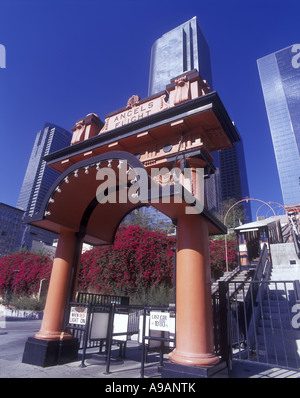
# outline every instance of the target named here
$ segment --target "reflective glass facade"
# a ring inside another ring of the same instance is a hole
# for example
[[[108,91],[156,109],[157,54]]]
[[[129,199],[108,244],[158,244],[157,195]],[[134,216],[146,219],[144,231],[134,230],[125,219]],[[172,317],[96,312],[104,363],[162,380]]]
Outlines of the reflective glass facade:
[[[205,37],[200,28],[196,17],[166,33],[153,44],[151,54],[150,75],[148,96],[152,95],[165,89],[172,79],[186,71],[197,69],[202,79],[206,80],[212,91],[213,87],[210,54],[210,50]],[[228,199],[233,199],[240,200],[249,195],[248,184],[243,147],[242,141],[233,147],[213,154],[215,160],[216,172],[207,179],[205,181],[206,200],[207,206],[210,210],[219,213],[221,210],[222,202]],[[251,220],[252,218],[250,205],[245,204],[245,209],[247,220]]]
[[[43,160],[44,156],[70,145],[72,134],[66,130],[58,126],[46,122],[43,129],[38,132],[35,140],[27,168],[17,203],[17,207],[25,212],[25,214],[30,216],[36,213],[40,210],[44,199],[51,186],[60,174],[46,166],[46,162]],[[47,244],[52,245],[53,241],[57,236],[52,233],[33,226],[27,225],[24,229],[22,241],[22,245],[30,249],[33,240],[42,241]]]
[[[300,203],[300,94],[300,45],[296,44],[259,59],[257,62],[269,123],[280,181],[284,204],[289,205],[295,205]]]
[[[0,203],[0,257],[19,250],[21,246],[22,234],[23,230],[22,225],[22,220],[24,212],[21,210],[3,203]]]
[[[236,202],[247,197],[250,197],[248,183],[245,160],[243,142],[241,141],[236,143],[231,147],[218,151],[219,159],[219,165],[221,181],[221,189],[223,202],[234,198]],[[245,218],[240,221],[244,222],[248,222],[252,220],[252,215],[250,202],[243,202],[242,205],[244,210]]]
[[[148,95],[150,96],[165,89],[172,79],[186,71],[197,69],[202,79],[206,80],[212,89],[212,80],[210,56],[210,50],[205,38],[197,22],[197,17],[194,18],[166,33],[153,44],[151,54],[150,74]]]

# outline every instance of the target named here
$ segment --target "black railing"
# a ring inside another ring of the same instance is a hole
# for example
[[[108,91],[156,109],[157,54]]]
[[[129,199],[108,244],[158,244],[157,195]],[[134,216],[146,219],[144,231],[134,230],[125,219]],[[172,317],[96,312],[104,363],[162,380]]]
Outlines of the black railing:
[[[126,344],[128,336],[139,333],[138,322],[130,323],[130,314],[136,314],[137,311],[140,311],[144,308],[140,306],[127,306],[113,303],[109,304],[97,303],[86,303],[70,302],[70,316],[64,330],[71,332],[73,337],[79,339],[79,349],[83,349],[81,367],[85,367],[86,350],[89,348],[99,347],[99,353],[102,353],[103,346],[105,346],[106,368],[106,373],[109,373],[110,361],[112,345],[116,344],[120,347],[119,356],[125,357]],[[82,321],[80,324],[80,315],[82,315]],[[115,319],[119,316],[125,319]]]
[[[238,275],[239,267],[234,271],[223,280],[219,280],[218,285],[214,290],[212,296],[213,320],[214,342],[215,350],[216,354],[220,356],[222,360],[227,362],[228,366],[231,359],[232,345],[245,344],[246,337],[245,336],[250,324],[253,311],[253,300],[255,300],[259,292],[259,284],[255,284],[251,286],[251,296],[249,293],[249,283],[239,280],[233,281]],[[257,262],[254,270],[250,271],[248,276],[253,280],[259,281],[266,278],[269,279],[271,268],[271,264],[269,261],[267,246],[265,244]],[[234,326],[232,320],[235,319]]]
[[[93,293],[79,292],[78,291],[76,298],[76,302],[79,303],[103,304],[110,304],[112,303],[124,305],[129,305],[129,297],[127,297],[116,295],[106,295]]]
[[[298,369],[300,365],[300,358],[298,350],[297,342],[300,338],[300,325],[297,321],[299,317],[296,313],[300,311],[300,306],[297,305],[297,293],[295,289],[294,281],[270,281],[263,280],[259,281],[246,281],[237,289],[234,282],[228,283],[228,290],[232,289],[236,292],[229,297],[227,293],[228,317],[228,341],[230,360],[243,360],[270,364]]]
[[[65,330],[71,332],[74,338],[77,338],[80,342],[80,349],[83,349],[82,356],[81,367],[85,367],[86,349],[98,346],[100,347],[99,354],[102,353],[102,346],[105,346],[105,356],[106,366],[105,375],[110,373],[111,352],[113,343],[120,346],[119,356],[124,358],[125,354],[127,340],[129,336],[134,334],[139,335],[141,344],[141,377],[144,377],[144,370],[148,352],[151,351],[156,351],[160,352],[160,367],[163,363],[163,354],[167,351],[172,350],[175,346],[175,306],[163,307],[126,306],[121,304],[85,303],[71,302],[69,311],[70,315],[67,325],[65,326]],[[134,314],[133,322],[129,322],[130,314]],[[156,323],[156,316],[158,325],[153,325],[151,315]],[[172,327],[171,325],[170,318],[172,318]],[[166,321],[163,325],[161,321]],[[123,316],[124,320],[119,318]]]
[[[144,307],[143,311],[142,334],[141,338],[142,346],[141,371],[141,376],[143,379],[144,375],[145,366],[147,351],[153,349],[160,352],[160,357],[159,368],[163,367],[163,354],[166,352],[170,352],[175,346],[175,306],[171,306],[167,307]],[[161,314],[168,314],[168,323],[173,317],[174,321],[174,327],[173,329],[169,323],[166,328],[162,327],[162,328],[167,330],[157,330],[160,328],[153,330],[151,328],[151,323],[149,318],[152,312],[157,312]],[[148,321],[148,328],[146,328],[146,324]]]
[[[252,280],[257,281],[264,279],[269,279],[271,269],[266,267],[268,266],[269,260],[269,256],[268,249],[266,244],[264,244],[263,248],[260,254],[259,260],[256,266]]]
[[[294,243],[296,254],[299,259],[300,259],[300,235],[293,230],[295,229],[292,229],[292,235]]]

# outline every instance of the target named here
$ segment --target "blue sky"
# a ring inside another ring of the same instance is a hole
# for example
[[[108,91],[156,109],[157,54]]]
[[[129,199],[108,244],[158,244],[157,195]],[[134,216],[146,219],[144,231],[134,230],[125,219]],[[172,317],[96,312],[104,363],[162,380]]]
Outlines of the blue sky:
[[[76,120],[94,111],[104,121],[105,115],[126,105],[128,98],[137,93],[142,98],[147,97],[151,47],[155,40],[168,31],[196,16],[210,47],[214,88],[218,93],[232,120],[236,123],[244,144],[250,196],[261,200],[283,203],[270,133],[256,62],[258,58],[296,43],[300,43],[300,2],[296,0],[226,0],[159,0],[109,0],[0,0],[0,43],[6,47],[6,69],[0,69],[0,201],[15,207],[36,134],[47,121],[70,130]],[[252,209],[254,214],[261,203],[253,203]],[[263,215],[269,210],[266,206],[258,215]]]

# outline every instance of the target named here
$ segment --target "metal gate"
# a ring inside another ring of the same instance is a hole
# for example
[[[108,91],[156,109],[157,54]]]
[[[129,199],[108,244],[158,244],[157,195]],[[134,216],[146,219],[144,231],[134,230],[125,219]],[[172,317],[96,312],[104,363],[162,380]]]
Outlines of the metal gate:
[[[227,301],[227,330],[229,359],[251,361],[299,369],[300,365],[300,290],[299,281],[263,281],[223,282],[223,295]]]

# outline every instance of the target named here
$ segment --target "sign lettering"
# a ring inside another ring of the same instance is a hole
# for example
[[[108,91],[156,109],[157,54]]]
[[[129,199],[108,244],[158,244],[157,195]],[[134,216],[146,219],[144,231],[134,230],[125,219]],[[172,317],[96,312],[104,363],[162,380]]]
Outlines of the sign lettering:
[[[87,317],[87,307],[71,307],[69,319],[69,323],[73,324],[82,325],[86,325]]]
[[[125,110],[114,114],[106,118],[104,127],[101,131],[101,133],[129,124],[144,118],[170,107],[165,101],[166,94],[163,94],[146,102],[139,104],[138,102],[131,105]]]
[[[153,330],[165,331],[169,331],[170,326],[169,328],[170,323],[169,320],[170,320],[169,313],[165,312],[150,312],[150,329]]]

